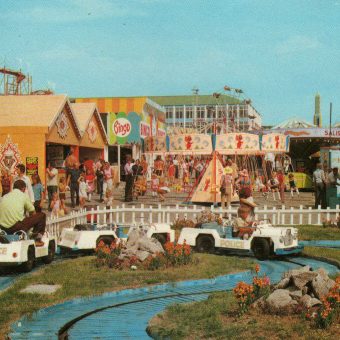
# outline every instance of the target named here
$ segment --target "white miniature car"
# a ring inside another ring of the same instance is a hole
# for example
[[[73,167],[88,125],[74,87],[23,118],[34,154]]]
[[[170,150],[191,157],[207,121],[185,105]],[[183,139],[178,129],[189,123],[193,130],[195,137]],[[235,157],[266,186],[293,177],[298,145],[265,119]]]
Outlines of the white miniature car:
[[[35,264],[36,260],[40,258],[44,263],[48,264],[53,261],[56,250],[56,242],[53,237],[49,237],[48,233],[45,233],[42,238],[44,245],[39,247],[35,245],[35,241],[29,238],[26,232],[22,231],[19,231],[12,235],[7,234],[2,229],[0,232],[0,267],[21,265],[21,269],[26,272],[28,272],[32,270]]]
[[[249,239],[242,239],[233,235],[233,228],[230,226],[221,226],[216,223],[208,223],[204,224],[199,228],[183,228],[178,241],[179,245],[185,243],[193,247],[199,252],[212,252],[217,248],[235,251],[241,251],[252,252],[258,260],[263,260],[267,259],[272,255],[286,255],[300,253],[304,247],[298,244],[298,229],[291,227],[274,227],[270,224],[260,222],[259,224],[253,227],[254,230]]]
[[[98,244],[102,241],[109,246],[114,240],[118,239],[123,242],[127,240],[129,233],[135,228],[142,228],[149,238],[154,237],[163,244],[169,240],[169,241],[173,242],[175,237],[174,231],[170,229],[170,226],[165,224],[153,224],[149,226],[135,226],[120,224],[107,224],[103,225],[89,224],[80,224],[82,225],[77,225],[73,228],[63,228],[58,244],[60,252],[75,251],[94,251]]]

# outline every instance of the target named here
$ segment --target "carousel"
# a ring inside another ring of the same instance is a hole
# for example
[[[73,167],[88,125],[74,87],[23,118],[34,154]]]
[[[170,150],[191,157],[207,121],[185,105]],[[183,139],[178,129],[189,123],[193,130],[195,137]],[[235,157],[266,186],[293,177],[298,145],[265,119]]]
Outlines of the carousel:
[[[178,132],[169,134],[165,136],[152,136],[144,138],[144,153],[155,157],[159,156],[165,160],[165,164],[172,164],[174,159],[181,164],[184,162],[191,164],[191,168],[196,169],[196,164],[201,163],[200,172],[191,178],[190,185],[186,187],[187,196],[184,202],[217,204],[221,202],[220,183],[224,170],[227,161],[231,162],[235,170],[235,176],[237,177],[240,170],[248,173],[252,184],[256,177],[260,176],[266,184],[271,177],[273,171],[279,167],[283,168],[285,166],[286,154],[289,150],[289,138],[282,134],[274,133],[262,135],[236,132],[219,134],[208,134],[196,133],[192,130],[186,130],[182,129]],[[233,197],[232,201],[238,201],[237,192]]]

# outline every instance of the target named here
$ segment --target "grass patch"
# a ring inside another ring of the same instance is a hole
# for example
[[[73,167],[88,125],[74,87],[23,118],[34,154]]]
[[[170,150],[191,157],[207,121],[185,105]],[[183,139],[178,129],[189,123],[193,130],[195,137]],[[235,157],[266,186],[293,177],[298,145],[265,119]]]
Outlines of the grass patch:
[[[303,254],[311,256],[315,256],[320,257],[327,258],[331,260],[334,260],[340,263],[340,249],[323,248],[319,247],[305,247],[303,251]]]
[[[10,288],[0,295],[0,339],[8,333],[10,324],[23,315],[32,313],[42,308],[78,297],[91,296],[110,291],[161,283],[203,278],[212,278],[216,276],[249,269],[253,267],[253,261],[248,258],[229,257],[206,254],[194,254],[194,264],[174,268],[152,271],[141,269],[136,271],[126,270],[116,270],[105,267],[96,268],[94,257],[90,256],[67,260],[44,267],[31,274],[20,279]],[[43,296],[18,292],[28,284],[58,284],[63,287],[51,295]]]
[[[332,327],[326,330],[321,330],[310,328],[310,323],[302,319],[301,316],[278,316],[266,315],[255,310],[253,310],[239,318],[236,318],[237,310],[237,304],[231,292],[226,293],[214,293],[205,301],[188,304],[179,304],[168,307],[165,312],[153,318],[150,322],[148,329],[152,336],[159,339],[248,339],[331,339],[340,338],[340,325],[335,323]]]
[[[340,228],[328,227],[319,226],[311,225],[296,225],[298,226],[294,226],[299,230],[299,240],[307,240],[305,241],[314,240],[340,240]]]

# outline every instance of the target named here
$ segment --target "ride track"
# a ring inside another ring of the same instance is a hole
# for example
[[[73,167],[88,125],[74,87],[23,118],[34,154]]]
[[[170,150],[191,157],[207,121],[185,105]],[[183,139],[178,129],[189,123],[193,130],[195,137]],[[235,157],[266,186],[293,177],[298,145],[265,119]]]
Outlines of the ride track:
[[[150,339],[146,331],[148,321],[155,315],[161,312],[168,306],[175,303],[183,303],[206,300],[210,293],[230,290],[240,281],[251,282],[253,274],[249,271],[221,276],[212,279],[208,279],[162,284],[149,287],[125,290],[107,293],[97,296],[75,299],[40,310],[29,317],[25,316],[12,325],[9,337],[13,339],[58,339],[62,340],[69,339],[88,339],[92,338],[105,339]],[[301,266],[309,265],[314,269],[321,267],[325,268],[331,275],[339,272],[339,268],[326,262],[305,257],[295,257],[290,259],[261,261],[261,274],[266,273],[270,278],[272,283],[278,282],[285,271]]]

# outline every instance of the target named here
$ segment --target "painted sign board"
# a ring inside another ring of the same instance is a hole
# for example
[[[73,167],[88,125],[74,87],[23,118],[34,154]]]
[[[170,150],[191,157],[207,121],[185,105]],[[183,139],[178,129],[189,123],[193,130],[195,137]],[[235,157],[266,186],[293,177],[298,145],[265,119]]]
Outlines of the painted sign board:
[[[26,174],[30,176],[38,174],[38,157],[26,157]]]

